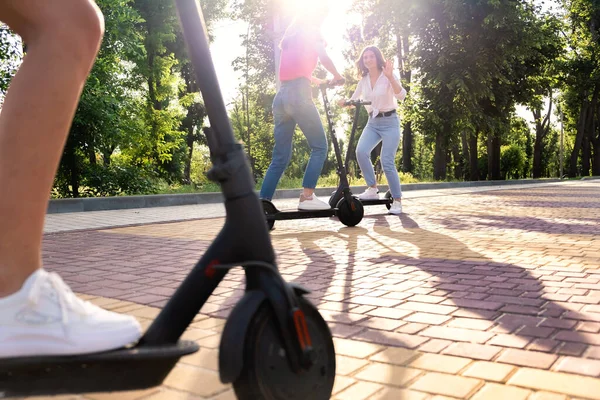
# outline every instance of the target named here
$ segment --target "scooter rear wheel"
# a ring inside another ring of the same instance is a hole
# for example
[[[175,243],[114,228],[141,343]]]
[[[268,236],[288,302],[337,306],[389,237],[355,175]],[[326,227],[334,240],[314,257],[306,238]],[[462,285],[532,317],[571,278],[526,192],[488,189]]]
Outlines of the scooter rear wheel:
[[[314,306],[307,300],[299,297],[300,305],[305,315],[306,322],[315,353],[315,362],[309,370],[297,375],[291,370],[277,325],[275,314],[268,302],[263,303],[250,323],[245,341],[244,356],[244,364],[241,374],[233,384],[236,397],[240,400],[325,400],[330,399],[334,384],[336,369],[335,351],[331,333],[327,324]]]
[[[265,213],[265,216],[277,214],[277,211],[275,207],[272,203],[268,201],[262,200],[262,206]],[[275,222],[275,220],[268,220],[267,218],[266,222],[269,229],[270,230],[272,230],[274,226]]]
[[[351,202],[347,202],[345,198],[340,199],[337,206],[338,211],[337,215],[339,219],[343,224],[347,226],[352,227],[360,223],[364,215],[364,207],[361,201],[357,198],[353,196]]]

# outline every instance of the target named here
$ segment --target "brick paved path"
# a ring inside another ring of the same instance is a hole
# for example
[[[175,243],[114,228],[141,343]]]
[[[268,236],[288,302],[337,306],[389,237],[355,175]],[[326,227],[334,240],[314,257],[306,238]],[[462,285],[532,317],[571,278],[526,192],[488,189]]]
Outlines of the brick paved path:
[[[314,290],[310,297],[316,303],[333,330],[339,363],[334,399],[600,399],[600,181],[587,181],[496,191],[478,191],[467,194],[408,198],[404,204],[406,215],[394,216],[373,214],[375,206],[358,227],[348,228],[333,219],[321,219],[278,222],[272,236],[283,277]],[[75,291],[108,308],[136,315],[146,326],[219,231],[224,219],[216,218],[45,235],[44,259],[48,269],[58,271]],[[187,332],[185,337],[200,342],[203,351],[181,361],[162,387],[146,391],[103,395],[85,395],[89,398],[143,399],[233,399],[232,391],[217,380],[217,350],[224,319],[243,292],[241,272],[228,275]]]

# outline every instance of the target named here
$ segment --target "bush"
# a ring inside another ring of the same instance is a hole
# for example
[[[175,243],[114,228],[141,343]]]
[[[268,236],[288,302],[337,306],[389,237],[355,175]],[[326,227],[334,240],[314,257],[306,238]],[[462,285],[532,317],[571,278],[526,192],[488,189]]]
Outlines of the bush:
[[[145,171],[132,166],[121,166],[113,164],[107,167],[99,164],[87,164],[82,177],[80,192],[80,196],[85,197],[96,197],[126,195],[132,195],[151,194],[157,192],[154,174],[149,171]]]
[[[501,172],[503,179],[519,179],[524,169],[526,160],[526,155],[522,148],[517,144],[513,144],[501,147]]]

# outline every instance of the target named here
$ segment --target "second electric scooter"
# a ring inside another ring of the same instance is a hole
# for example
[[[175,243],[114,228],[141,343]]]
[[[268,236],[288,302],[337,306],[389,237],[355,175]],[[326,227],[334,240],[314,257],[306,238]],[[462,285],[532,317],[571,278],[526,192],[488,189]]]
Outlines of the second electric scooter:
[[[329,203],[331,209],[327,210],[303,211],[279,211],[272,202],[266,199],[262,199],[263,208],[265,213],[269,229],[273,229],[276,220],[284,220],[314,218],[330,217],[335,216],[345,225],[351,227],[360,223],[364,215],[364,210],[363,205],[357,197],[352,195],[347,176],[347,163],[342,162],[342,156],[338,141],[335,135],[335,130],[332,119],[332,114],[329,101],[326,93],[327,89],[335,86],[340,83],[324,84],[320,85],[320,90],[322,94],[331,140],[334,147],[335,155],[337,163],[337,173],[339,177],[339,184],[336,190],[330,198]]]

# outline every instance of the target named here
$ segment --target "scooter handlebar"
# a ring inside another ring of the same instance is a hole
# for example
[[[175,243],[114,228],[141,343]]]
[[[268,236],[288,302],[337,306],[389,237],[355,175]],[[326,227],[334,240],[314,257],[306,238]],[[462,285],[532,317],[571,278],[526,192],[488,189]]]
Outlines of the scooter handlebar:
[[[334,87],[343,85],[345,83],[345,79],[343,78],[342,78],[338,80],[333,80],[326,82],[328,83],[323,83],[319,85],[320,87],[325,89],[332,88]]]
[[[371,105],[372,103],[373,102],[369,101],[353,100],[349,100],[344,103],[345,106],[356,106],[367,105]]]

